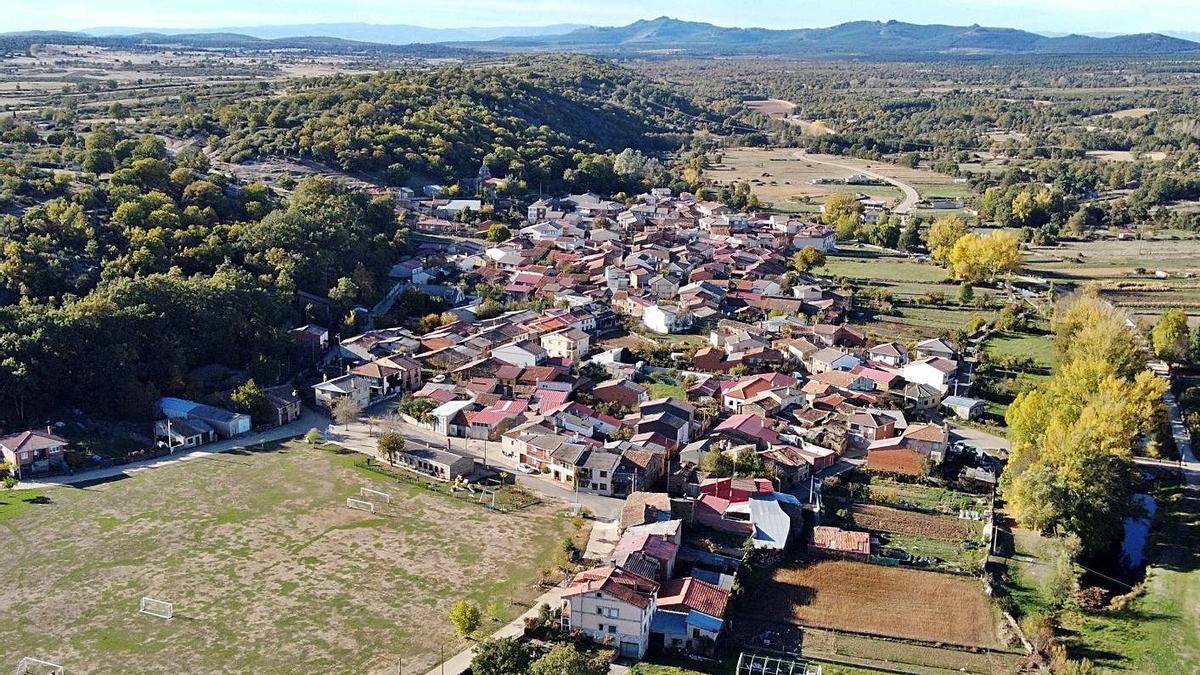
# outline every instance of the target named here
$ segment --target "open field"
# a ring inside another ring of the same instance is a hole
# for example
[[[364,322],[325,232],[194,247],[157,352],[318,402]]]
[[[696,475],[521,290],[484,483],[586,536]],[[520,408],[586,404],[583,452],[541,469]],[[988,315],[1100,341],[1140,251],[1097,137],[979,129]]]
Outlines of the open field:
[[[900,190],[890,185],[870,186],[812,184],[811,180],[825,178],[844,178],[858,171],[872,171],[914,186],[921,196],[932,195],[958,196],[963,186],[954,183],[953,178],[922,169],[914,169],[884,162],[871,162],[855,158],[815,154],[805,155],[791,149],[734,148],[723,151],[721,163],[710,168],[705,175],[721,185],[743,180],[749,182],[754,193],[780,210],[806,210],[806,200],[820,202],[828,195],[838,192],[863,193],[873,197],[899,202],[902,195]],[[852,168],[848,170],[830,166],[819,162],[832,162]]]
[[[999,631],[999,616],[975,578],[838,560],[824,560],[799,568],[780,568],[755,591],[755,602],[762,616],[803,625],[930,642],[985,648],[1003,647]]]
[[[540,570],[571,526],[547,504],[506,515],[354,468],[355,454],[343,455],[299,443],[267,451],[231,453],[144,472],[123,480],[87,487],[48,490],[44,501],[0,523],[13,545],[0,548],[7,581],[0,593],[0,617],[9,635],[0,648],[0,664],[14,665],[21,656],[32,655],[61,663],[72,672],[206,673],[393,672],[401,658],[406,671],[423,672],[437,662],[440,645],[451,655],[466,645],[455,636],[446,618],[450,606],[463,596],[479,602],[500,620],[508,621],[539,593]],[[344,500],[364,486],[390,491],[394,505],[375,514],[347,509]],[[138,599],[146,595],[174,602],[176,617],[165,621],[137,613]],[[485,619],[488,633],[499,624]]]
[[[1052,367],[1054,358],[1054,351],[1052,339],[1049,334],[1033,334],[1010,332],[999,332],[988,338],[985,344],[985,350],[992,358],[1005,357],[1027,357],[1033,360],[1034,366],[1048,371]]]
[[[851,256],[833,254],[827,257],[825,266],[816,270],[820,274],[832,276],[843,276],[855,279],[860,279],[927,284],[947,281],[947,272],[945,268],[932,264],[920,262],[911,258],[879,253],[857,253]]]
[[[979,522],[955,517],[935,515],[871,504],[855,504],[848,509],[850,521],[859,528],[900,534],[914,535],[926,538],[952,540],[978,539],[982,526]]]
[[[1200,241],[1189,234],[1187,238],[1179,237],[1126,241],[1107,240],[1068,242],[1056,247],[1038,247],[1026,256],[1025,273],[1043,277],[1060,285],[1079,286],[1093,282],[1099,285],[1105,298],[1126,309],[1137,318],[1153,319],[1165,308],[1180,307],[1189,310],[1193,316],[1200,315]],[[1158,270],[1166,274],[1165,278],[1156,277]]]

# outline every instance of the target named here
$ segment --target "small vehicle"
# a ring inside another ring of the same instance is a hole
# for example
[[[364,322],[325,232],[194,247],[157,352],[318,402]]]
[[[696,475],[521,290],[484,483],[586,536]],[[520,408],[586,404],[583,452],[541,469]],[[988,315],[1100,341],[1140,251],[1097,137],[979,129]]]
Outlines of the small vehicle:
[[[536,473],[536,469],[530,465],[525,463],[518,463],[515,468],[518,471],[525,474],[531,474]]]

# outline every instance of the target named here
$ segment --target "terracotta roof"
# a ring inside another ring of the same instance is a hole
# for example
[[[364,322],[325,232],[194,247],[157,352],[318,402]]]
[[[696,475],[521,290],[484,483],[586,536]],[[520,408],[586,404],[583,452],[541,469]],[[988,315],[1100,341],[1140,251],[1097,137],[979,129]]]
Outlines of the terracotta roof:
[[[848,531],[833,527],[825,526],[818,526],[813,529],[812,538],[812,545],[817,548],[833,551],[863,554],[868,556],[871,552],[869,532]]]
[[[691,577],[667,581],[660,589],[658,595],[658,608],[667,609],[677,607],[684,607],[718,618],[723,618],[729,599],[729,593],[711,584]]]
[[[904,434],[905,438],[929,442],[944,443],[948,441],[948,429],[935,424],[916,424],[908,428]]]
[[[592,592],[602,592],[641,609],[645,609],[650,606],[659,586],[656,582],[614,565],[610,565],[578,573],[564,592],[562,597],[570,597]]]

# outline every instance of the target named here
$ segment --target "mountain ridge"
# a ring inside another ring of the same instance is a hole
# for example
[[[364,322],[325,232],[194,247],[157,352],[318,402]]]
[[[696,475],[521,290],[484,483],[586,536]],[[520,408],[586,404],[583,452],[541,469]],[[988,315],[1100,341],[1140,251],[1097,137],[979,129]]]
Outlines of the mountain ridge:
[[[349,41],[399,45],[483,41],[512,37],[530,37],[560,35],[588,26],[584,24],[569,23],[535,26],[468,27],[454,28],[433,28],[409,24],[377,24],[365,22],[331,22],[299,24],[270,24],[199,29],[159,28],[144,28],[121,26],[101,26],[73,32],[96,37],[120,37],[145,34],[172,36],[194,34],[235,34],[264,39],[275,39],[321,37],[344,39]]]
[[[1074,34],[1053,37],[1014,28],[933,24],[914,24],[896,21],[855,21],[824,28],[778,29],[723,27],[703,22],[685,21],[663,16],[654,19],[640,20],[624,26],[583,28],[561,35],[504,38],[462,46],[503,49],[563,49],[598,52],[620,49],[648,52],[677,52],[701,55],[764,55],[795,56],[807,54],[853,56],[894,55],[1007,55],[1030,54],[1151,55],[1200,51],[1200,43],[1155,33],[1116,36],[1105,38]]]

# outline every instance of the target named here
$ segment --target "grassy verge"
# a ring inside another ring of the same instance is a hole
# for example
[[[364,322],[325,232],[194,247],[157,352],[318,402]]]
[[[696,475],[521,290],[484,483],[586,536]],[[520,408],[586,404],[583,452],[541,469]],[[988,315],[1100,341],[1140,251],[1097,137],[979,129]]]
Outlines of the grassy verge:
[[[38,504],[48,500],[44,490],[19,490],[0,493],[0,521],[16,517]]]

